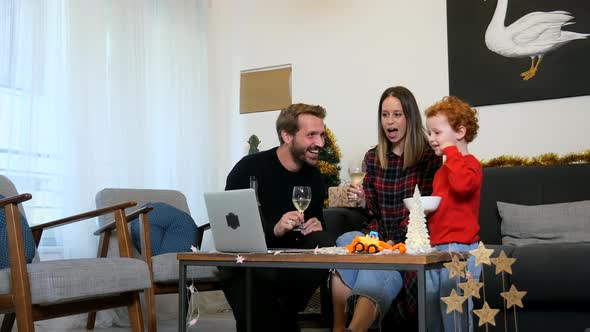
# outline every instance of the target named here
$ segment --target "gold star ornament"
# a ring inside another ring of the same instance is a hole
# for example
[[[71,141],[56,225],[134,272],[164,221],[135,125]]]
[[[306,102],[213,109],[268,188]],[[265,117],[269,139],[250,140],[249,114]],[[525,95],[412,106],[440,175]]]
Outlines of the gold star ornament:
[[[451,280],[454,276],[459,275],[462,277],[466,276],[464,271],[466,267],[467,263],[466,261],[460,261],[459,257],[458,255],[454,255],[451,262],[446,263],[442,264],[449,270],[449,277]]]
[[[447,304],[447,309],[446,313],[448,314],[454,311],[458,311],[459,313],[463,313],[463,309],[462,305],[468,297],[458,295],[455,289],[452,289],[451,292],[450,296],[446,297],[441,297],[442,301]]]
[[[464,292],[464,296],[472,296],[478,298],[480,298],[480,290],[482,286],[483,288],[483,282],[476,282],[472,277],[468,277],[467,281],[462,283],[458,283],[458,285]]]
[[[511,289],[507,292],[501,292],[500,294],[507,302],[507,307],[509,308],[515,305],[519,306],[519,307],[523,308],[522,298],[528,293],[525,291],[518,291],[518,289],[513,285],[511,285]]]
[[[477,326],[481,326],[484,324],[489,323],[495,326],[495,317],[499,311],[499,309],[494,309],[490,308],[487,302],[488,301],[486,301],[481,309],[474,309],[473,312],[475,314],[479,317],[479,325]]]
[[[477,249],[476,249],[469,251],[475,258],[475,266],[477,266],[481,264],[491,265],[490,258],[493,252],[493,249],[487,249],[484,244],[480,241]]]
[[[512,274],[512,270],[511,268],[512,264],[517,260],[515,258],[511,258],[507,257],[504,251],[502,250],[497,258],[491,258],[492,264],[493,262],[496,266],[496,274],[498,274],[503,271],[508,272],[506,273]]]

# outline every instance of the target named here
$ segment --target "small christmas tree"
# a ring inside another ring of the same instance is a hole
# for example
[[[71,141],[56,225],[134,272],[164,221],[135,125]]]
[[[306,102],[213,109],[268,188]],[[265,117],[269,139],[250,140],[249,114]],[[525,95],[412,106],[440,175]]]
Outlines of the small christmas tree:
[[[326,190],[326,199],[327,197],[327,191],[329,187],[339,186],[341,182],[340,177],[340,168],[339,164],[341,159],[341,152],[336,144],[336,140],[331,130],[326,127],[325,136],[325,143],[324,148],[320,151],[318,164],[317,165],[321,173],[322,173]],[[327,198],[325,204],[327,207]]]
[[[410,212],[405,244],[407,249],[407,253],[412,254],[423,254],[431,252],[435,249],[430,246],[429,234],[426,225],[426,220],[424,210],[421,203],[421,195],[417,185],[416,185],[413,197]]]

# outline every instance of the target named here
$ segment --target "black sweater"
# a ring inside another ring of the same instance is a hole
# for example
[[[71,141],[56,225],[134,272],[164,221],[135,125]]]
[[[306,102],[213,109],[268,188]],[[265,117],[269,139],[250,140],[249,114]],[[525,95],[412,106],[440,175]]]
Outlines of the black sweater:
[[[302,236],[300,232],[295,231],[289,232],[282,237],[276,237],[273,230],[275,225],[286,212],[296,210],[292,202],[292,191],[294,186],[310,186],[312,190],[312,202],[304,212],[305,220],[315,217],[322,222],[323,227],[323,203],[325,196],[325,190],[322,177],[319,169],[306,164],[297,172],[293,172],[284,168],[277,156],[277,147],[268,150],[243,157],[233,168],[227,177],[225,190],[245,189],[250,187],[250,176],[255,176],[258,183],[258,198],[260,205],[261,216],[268,248],[297,248],[297,238]]]

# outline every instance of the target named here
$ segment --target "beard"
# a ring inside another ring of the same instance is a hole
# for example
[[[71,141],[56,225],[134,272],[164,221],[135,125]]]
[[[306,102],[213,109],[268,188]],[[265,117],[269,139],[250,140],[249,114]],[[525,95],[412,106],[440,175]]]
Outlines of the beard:
[[[308,147],[297,144],[297,141],[293,141],[293,143],[289,148],[289,150],[294,160],[298,161],[302,163],[305,163],[311,166],[316,166],[317,162],[317,159],[313,159],[307,158],[306,154],[307,150],[311,147]]]

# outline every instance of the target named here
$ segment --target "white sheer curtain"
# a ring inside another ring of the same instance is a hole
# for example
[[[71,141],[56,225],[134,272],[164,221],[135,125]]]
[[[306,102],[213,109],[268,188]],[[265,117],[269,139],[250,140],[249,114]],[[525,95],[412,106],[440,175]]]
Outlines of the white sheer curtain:
[[[20,192],[31,192],[35,199],[25,207],[29,218],[33,224],[94,208],[94,195],[104,187],[169,188],[181,190],[189,197],[193,216],[198,222],[205,219],[201,193],[209,189],[206,166],[210,161],[207,103],[206,16],[198,0],[143,1],[129,0],[1,0],[0,5],[0,172],[13,180]],[[96,254],[96,239],[91,235],[96,226],[92,221],[59,229],[44,242],[47,256],[90,257]]]
[[[26,204],[27,217],[33,225],[75,213],[93,209],[95,193],[105,187],[155,188],[180,189],[188,198],[193,217],[199,222],[206,219],[201,192],[211,190],[207,172],[211,163],[207,89],[206,11],[201,0],[0,0],[0,172],[12,179],[20,192],[31,192],[34,199]],[[93,257],[96,253],[97,239],[91,233],[97,228],[94,222],[86,222],[63,227],[44,233],[40,250],[42,259]],[[59,330],[84,324],[85,315],[68,319],[45,321],[44,327]],[[110,312],[99,312],[97,326],[118,323],[118,316]]]

